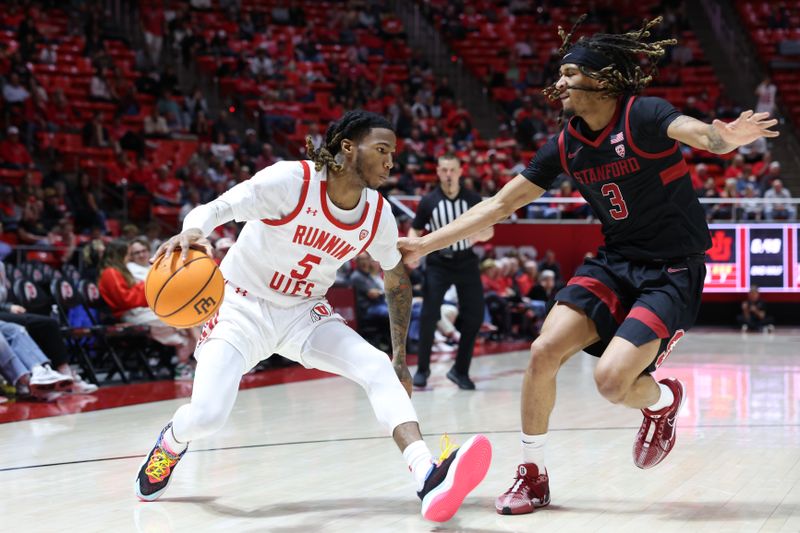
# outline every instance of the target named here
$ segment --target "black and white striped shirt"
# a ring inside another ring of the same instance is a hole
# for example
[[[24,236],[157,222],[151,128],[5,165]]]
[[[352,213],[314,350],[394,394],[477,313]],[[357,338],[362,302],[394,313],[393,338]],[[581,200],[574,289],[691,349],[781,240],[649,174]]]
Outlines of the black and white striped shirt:
[[[450,199],[443,193],[441,186],[437,188],[424,196],[420,201],[412,226],[415,230],[420,231],[424,229],[431,232],[443,227],[450,223],[473,206],[481,201],[481,197],[477,193],[461,188],[456,198]],[[470,250],[471,246],[468,240],[461,240],[451,245],[449,249],[455,252]]]

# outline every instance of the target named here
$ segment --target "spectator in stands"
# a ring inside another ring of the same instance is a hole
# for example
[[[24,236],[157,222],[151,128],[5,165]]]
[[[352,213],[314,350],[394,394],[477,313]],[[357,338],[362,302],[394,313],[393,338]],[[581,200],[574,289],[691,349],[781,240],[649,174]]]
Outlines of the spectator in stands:
[[[164,116],[159,112],[157,107],[154,106],[151,112],[144,120],[144,132],[147,137],[165,137],[169,136],[170,132],[169,126]]]
[[[16,388],[17,397],[23,399],[31,397],[39,400],[52,401],[61,395],[57,390],[71,386],[72,380],[70,376],[64,375],[53,370],[49,367],[50,362],[29,337],[21,343],[18,341],[26,335],[17,335],[17,329],[13,331],[9,328],[18,328],[24,332],[24,328],[10,323],[0,321],[0,376]],[[6,336],[6,327],[8,327],[8,334],[17,337],[16,345],[12,346]]]
[[[115,91],[113,86],[108,81],[109,77],[109,73],[106,69],[102,71],[97,69],[91,79],[89,95],[92,100],[104,102],[117,102],[119,98]]]
[[[549,248],[545,253],[543,259],[539,263],[539,272],[544,272],[545,270],[549,270],[553,272],[555,276],[555,281],[558,283],[561,279],[561,270],[560,265],[556,258],[555,252]]]
[[[267,55],[267,43],[263,43],[257,48],[256,55],[249,60],[249,67],[252,74],[257,77],[260,76],[264,76],[271,79],[275,76],[275,62]]]
[[[500,268],[497,263],[503,260],[484,259],[480,266],[481,274],[481,279],[484,291],[484,300],[490,316],[492,324],[496,327],[500,335],[509,333],[511,328],[511,321],[510,310],[506,296],[513,294],[513,290],[507,285],[507,280],[502,277]]]
[[[186,215],[193,209],[203,203],[200,194],[199,190],[195,187],[189,187],[186,200],[181,207],[180,214],[179,212],[178,219],[179,223],[182,223]]]
[[[95,186],[91,182],[91,177],[85,172],[80,171],[77,177],[77,183],[72,186],[68,193],[68,202],[70,206],[70,211],[75,215],[75,228],[78,233],[83,233],[92,228],[99,227],[104,233],[106,226],[106,214],[100,207],[94,192]]]
[[[772,203],[768,203],[765,207],[766,220],[789,220],[794,219],[796,211],[794,204]],[[783,185],[782,180],[776,179],[772,182],[772,186],[766,191],[764,197],[767,200],[774,200],[783,199],[788,200],[792,198],[790,192]]]
[[[150,268],[149,259],[151,254],[150,249],[150,245],[144,237],[135,237],[129,241],[126,266],[135,280],[143,282],[146,278]]]
[[[123,239],[109,242],[101,263],[101,271],[98,284],[101,296],[108,305],[116,319],[128,323],[149,326],[149,334],[152,339],[161,344],[175,347],[179,362],[175,370],[175,379],[182,380],[191,379],[193,372],[189,361],[198,337],[196,328],[179,330],[162,323],[148,306],[145,296],[143,281],[136,281],[126,265],[126,258],[128,254],[128,245]]]
[[[761,113],[765,112],[770,113],[771,116],[775,116],[776,106],[776,98],[777,88],[768,75],[756,88],[755,93],[757,97],[757,101],[755,111],[757,113]]]
[[[14,197],[14,192],[11,186],[0,185],[0,219],[6,231],[12,232],[16,232],[18,225],[22,218],[23,212],[22,206],[17,203]]]
[[[766,310],[764,302],[760,299],[759,288],[756,284],[750,287],[747,299],[741,303],[742,314],[738,315],[737,319],[743,333],[750,331],[763,331],[771,333],[774,329],[772,318],[766,315]]]
[[[217,132],[215,143],[212,143],[210,149],[213,156],[219,163],[224,164],[233,160],[234,158],[234,152],[232,147],[226,140],[225,134],[222,132]]]
[[[19,139],[19,129],[13,125],[8,127],[6,138],[0,142],[0,167],[15,169],[33,168],[33,162],[30,154],[25,146]]]
[[[754,220],[758,221],[762,220],[764,207],[757,193],[756,187],[753,183],[748,183],[744,190],[743,198],[743,202],[740,206],[741,218],[745,220]]]
[[[554,271],[547,269],[540,271],[538,282],[528,293],[528,297],[533,301],[544,302],[546,308],[542,310],[540,306],[537,309],[544,311],[550,307],[553,304],[556,292],[556,282],[557,275]]]
[[[761,189],[765,191],[771,187],[772,183],[776,180],[781,179],[781,163],[778,161],[771,161],[768,166],[766,172],[762,178],[760,184]]]
[[[149,5],[141,11],[141,19],[142,29],[145,39],[145,44],[151,64],[158,65],[160,59],[163,42],[163,38],[165,31],[165,25],[164,10],[161,3]]]
[[[738,153],[743,155],[746,162],[751,163],[755,162],[763,158],[768,151],[768,145],[765,137],[760,137],[760,138],[746,145],[739,147]]]
[[[172,175],[168,166],[163,165],[156,170],[156,179],[151,181],[149,191],[152,195],[154,204],[163,206],[180,207],[182,182]]]
[[[88,147],[109,147],[111,143],[110,135],[103,123],[102,115],[97,111],[93,113],[91,121],[87,122],[82,129],[82,134],[83,144]]]
[[[5,267],[0,261],[0,321],[16,328],[3,332],[12,348],[16,349],[18,342],[23,346],[29,345],[29,338],[38,347],[38,351],[43,356],[35,358],[39,363],[50,365],[51,360],[57,373],[71,379],[71,391],[80,394],[90,393],[97,390],[97,386],[86,382],[69,367],[69,353],[61,335],[58,321],[50,317],[30,313],[22,306],[7,302],[8,291],[5,273]],[[34,350],[24,350],[23,357]]]
[[[742,177],[745,171],[745,162],[744,157],[740,154],[736,154],[731,162],[730,166],[726,170],[724,174],[724,178],[733,178],[738,179]]]
[[[59,88],[54,91],[48,110],[49,122],[57,127],[59,131],[70,131],[75,129],[78,119],[75,113],[72,105],[67,99],[62,89]]]
[[[359,325],[378,329],[381,342],[388,339],[389,329],[389,318],[388,305],[386,301],[383,280],[378,273],[380,269],[376,267],[377,263],[365,252],[356,256],[356,268],[350,275],[349,280],[355,291],[357,316]]]
[[[208,105],[205,97],[200,89],[196,87],[184,97],[183,108],[183,123],[188,129],[192,129],[200,112],[204,113],[206,118],[208,115]]]
[[[734,203],[720,201],[712,206],[711,213],[712,220],[733,220],[736,211]],[[739,196],[737,189],[737,180],[734,178],[726,178],[722,191],[720,191],[719,196],[721,199],[730,198],[738,198]]]
[[[17,228],[17,235],[19,243],[23,245],[44,247],[48,247],[50,243],[47,235],[48,231],[41,221],[41,211],[35,199],[29,199],[24,204],[22,218]]]
[[[3,87],[3,97],[6,103],[11,106],[23,104],[30,96],[30,94],[26,88],[22,85],[18,73],[12,71]]]
[[[4,261],[12,252],[13,254],[13,248],[9,242],[6,242],[6,239],[4,235],[4,228],[2,220],[0,220],[0,262]]]
[[[174,88],[167,88],[161,92],[156,104],[159,114],[164,117],[171,132],[181,131],[187,128],[183,121],[183,115],[180,107],[175,99]]]

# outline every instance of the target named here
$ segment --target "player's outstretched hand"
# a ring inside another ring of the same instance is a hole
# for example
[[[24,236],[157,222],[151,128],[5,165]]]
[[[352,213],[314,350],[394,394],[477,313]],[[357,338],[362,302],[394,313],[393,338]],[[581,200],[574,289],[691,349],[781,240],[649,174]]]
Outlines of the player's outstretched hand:
[[[150,262],[152,263],[163,253],[169,255],[177,248],[181,248],[181,260],[185,261],[188,251],[192,245],[203,247],[208,256],[212,256],[212,248],[210,243],[199,228],[190,228],[177,235],[172,237],[160,245],[155,254],[151,257]]]
[[[421,238],[409,237],[398,238],[398,248],[402,255],[402,259],[404,263],[412,268],[416,268],[418,265],[421,258],[425,255],[422,251],[422,243]]]
[[[728,123],[715,119],[712,124],[724,141],[739,146],[747,145],[761,137],[773,138],[778,136],[779,132],[769,129],[778,123],[778,119],[770,119],[768,112],[760,113],[754,113],[751,109],[743,112],[735,121]]]

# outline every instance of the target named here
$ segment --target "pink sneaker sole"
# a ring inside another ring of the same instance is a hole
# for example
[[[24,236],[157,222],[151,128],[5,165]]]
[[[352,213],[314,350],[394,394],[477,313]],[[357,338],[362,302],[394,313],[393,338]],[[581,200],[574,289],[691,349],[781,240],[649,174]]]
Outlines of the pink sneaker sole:
[[[458,453],[441,485],[427,494],[422,503],[422,514],[425,519],[436,522],[445,522],[453,517],[461,505],[464,499],[484,478],[490,466],[492,454],[491,444],[485,436],[478,435],[471,438],[459,449]]]

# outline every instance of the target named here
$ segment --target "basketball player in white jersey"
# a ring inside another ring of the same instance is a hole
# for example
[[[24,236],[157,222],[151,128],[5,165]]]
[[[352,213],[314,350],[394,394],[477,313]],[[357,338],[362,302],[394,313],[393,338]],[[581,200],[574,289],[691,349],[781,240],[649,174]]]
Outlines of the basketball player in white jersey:
[[[411,378],[405,362],[405,344],[411,308],[411,285],[397,249],[398,229],[390,208],[376,189],[388,178],[397,141],[388,120],[366,111],[350,111],[327,129],[325,144],[317,150],[307,142],[311,161],[277,162],[209,203],[193,209],[184,220],[183,232],[161,245],[155,256],[181,248],[183,255],[192,243],[210,247],[205,237],[216,227],[232,220],[248,222],[220,266],[227,283],[224,299],[217,314],[205,325],[194,356],[198,360],[191,402],[179,408],[162,432],[138,473],[135,485],[137,497],[150,502],[161,496],[190,441],[210,435],[224,426],[235,401],[241,376],[268,354],[278,353],[303,365],[347,377],[364,387],[379,422],[397,443],[414,477],[425,519],[444,522],[453,516],[468,493],[485,477],[491,458],[491,445],[484,435],[472,436],[460,449],[445,451],[437,464],[422,438],[411,399]],[[324,299],[339,267],[365,250],[384,268],[386,297],[390,313],[393,361],[347,326]]]

